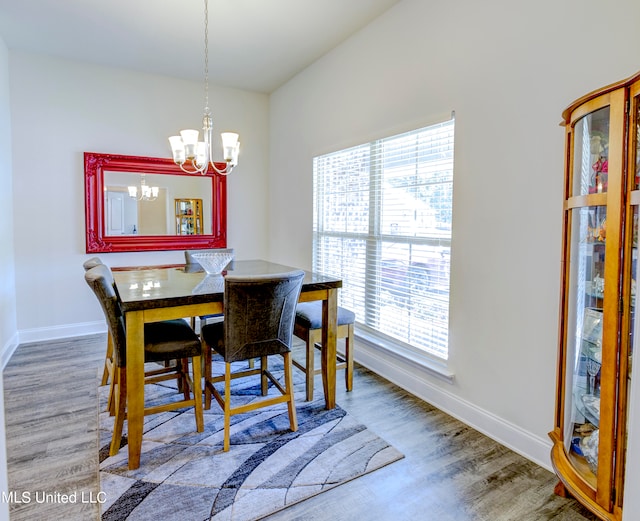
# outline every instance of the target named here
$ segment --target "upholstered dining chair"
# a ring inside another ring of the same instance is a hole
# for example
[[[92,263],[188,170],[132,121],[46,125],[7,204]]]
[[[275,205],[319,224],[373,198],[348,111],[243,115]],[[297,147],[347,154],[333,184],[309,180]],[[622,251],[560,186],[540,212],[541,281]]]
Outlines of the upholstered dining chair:
[[[101,380],[101,387],[110,383],[110,386],[107,403],[107,410],[113,415],[115,414],[114,403],[114,375],[113,346],[113,342],[109,327],[107,330],[107,344],[104,365]],[[98,256],[88,259],[82,264],[85,272],[98,265],[106,265]],[[117,289],[114,283],[114,289],[117,297]]]
[[[224,321],[204,324],[201,331],[201,337],[205,354],[205,407],[209,408],[212,394],[224,411],[224,451],[228,451],[230,446],[230,416],[279,403],[287,403],[291,431],[297,431],[297,421],[294,400],[291,355],[291,347],[296,306],[298,301],[304,275],[302,269],[282,274],[246,277],[227,275],[225,279],[224,306]],[[260,374],[262,397],[241,406],[231,406],[231,380]],[[284,358],[284,387],[268,368],[268,356],[279,355]],[[225,366],[224,375],[212,377],[212,348],[223,357]],[[232,371],[231,363],[260,359],[260,367]],[[267,398],[269,379],[280,393]],[[220,393],[213,384],[224,381],[224,396]]]
[[[313,400],[314,388],[314,377],[322,372],[320,368],[315,368],[314,352],[315,348],[322,349],[321,343],[322,337],[322,301],[317,301],[298,303],[296,314],[294,330],[294,335],[304,341],[306,345],[304,362],[294,359],[292,361],[293,365],[305,373],[306,381],[306,401]],[[355,313],[343,307],[338,307],[337,314],[337,339],[345,339],[345,346],[344,353],[338,353],[336,363],[336,369],[345,369],[345,383],[347,392],[353,389],[353,357]]]
[[[194,253],[219,252],[225,252],[234,254],[234,248],[215,248],[213,249],[189,250],[184,250],[185,262],[185,267],[186,271],[203,269],[198,262],[193,256]],[[213,314],[211,315],[206,315],[198,317],[200,320],[200,324],[203,325],[209,319],[222,317],[222,314]],[[196,317],[191,317],[191,326],[195,331],[196,327]],[[227,267],[232,266],[233,260],[227,265]]]
[[[113,368],[113,344],[110,332],[108,330],[107,337],[107,345],[104,366],[101,381],[102,386],[106,385],[112,380]],[[83,262],[83,267],[85,272],[96,266],[105,264],[99,257],[93,257]],[[110,409],[112,404],[112,396],[110,391],[108,405],[108,409]]]
[[[185,320],[178,319],[145,324],[144,328],[145,362],[162,362],[177,360],[176,365],[145,372],[145,384],[176,378],[183,381],[183,399],[144,408],[145,415],[188,407],[194,407],[197,432],[203,432],[201,349],[201,341]],[[94,292],[102,307],[113,343],[113,385],[115,389],[115,416],[114,427],[110,449],[110,455],[115,455],[119,450],[126,410],[126,332],[124,319],[115,290],[112,274],[106,265],[98,265],[85,272],[85,280]],[[190,357],[192,366],[192,377],[188,376],[188,361]],[[188,393],[190,388],[194,397]]]

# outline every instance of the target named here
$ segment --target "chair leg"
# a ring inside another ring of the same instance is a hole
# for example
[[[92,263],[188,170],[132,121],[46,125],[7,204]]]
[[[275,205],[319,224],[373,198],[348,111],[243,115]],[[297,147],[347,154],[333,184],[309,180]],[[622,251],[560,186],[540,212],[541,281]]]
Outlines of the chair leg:
[[[231,399],[231,363],[225,361],[225,383],[224,406],[224,436],[223,451],[225,452],[229,451],[230,445],[230,423],[231,409],[230,405]]]
[[[212,351],[210,347],[202,339],[202,346],[204,354],[204,393],[205,397],[204,404],[204,409],[209,410],[211,406],[211,401],[212,395],[209,386],[213,384],[211,383],[212,377]]]
[[[294,392],[292,371],[293,373],[293,367],[291,359],[291,352],[283,353],[284,361],[284,370],[285,386],[290,424],[290,428],[292,432],[297,431],[297,418],[296,414]]]
[[[107,348],[105,358],[105,362],[101,382],[101,386],[106,385],[110,379],[113,380],[113,375],[110,373],[113,369],[113,344],[112,337],[110,332],[108,332],[107,339]]]
[[[189,362],[187,358],[184,358],[176,363],[180,364],[179,365],[179,379],[178,381],[182,383],[178,385],[179,391],[181,390],[183,394],[185,400],[189,400],[190,396],[190,390],[188,380]]]
[[[109,411],[110,416],[114,416],[116,411],[116,397],[117,387],[115,382],[116,378],[116,370],[115,370],[111,377],[111,380],[109,386],[109,390],[107,402],[107,411]]]
[[[110,448],[110,456],[116,455],[120,449],[124,419],[126,410],[126,396],[127,392],[126,385],[126,367],[119,367],[114,372],[114,378],[116,387],[115,406],[115,416],[113,433]]]
[[[349,323],[347,336],[345,338],[345,356],[346,360],[345,379],[346,391],[352,391],[353,387],[353,372],[354,366],[353,355],[354,341],[353,343],[354,329],[354,325]]]
[[[306,368],[305,372],[306,382],[306,401],[311,401],[313,398],[314,390],[315,368],[315,352],[314,339],[307,335],[306,342]]]
[[[201,385],[202,379],[201,359],[199,355],[192,357],[192,370],[193,392],[195,405],[194,406],[197,432],[203,432],[204,428],[203,423],[202,393]]]
[[[266,396],[268,393],[268,379],[267,375],[268,367],[268,357],[262,355],[261,360],[261,390],[262,396]]]

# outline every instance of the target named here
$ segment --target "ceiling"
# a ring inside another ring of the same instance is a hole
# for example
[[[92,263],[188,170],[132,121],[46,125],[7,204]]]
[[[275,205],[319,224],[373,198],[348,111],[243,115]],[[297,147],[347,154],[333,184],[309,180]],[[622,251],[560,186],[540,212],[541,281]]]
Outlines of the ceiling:
[[[41,53],[69,59],[188,79],[202,79],[204,75],[204,0],[0,0],[0,35],[9,49]],[[270,93],[401,0],[209,0],[209,76],[212,83],[259,92]]]

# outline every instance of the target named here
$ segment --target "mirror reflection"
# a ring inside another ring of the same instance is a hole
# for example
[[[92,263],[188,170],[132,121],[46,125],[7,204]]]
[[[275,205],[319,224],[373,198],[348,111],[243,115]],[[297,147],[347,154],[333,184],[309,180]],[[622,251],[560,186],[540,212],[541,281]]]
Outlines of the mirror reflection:
[[[104,197],[105,236],[131,236],[138,235],[153,236],[176,235],[180,236],[212,234],[212,222],[211,179],[205,176],[190,176],[114,171],[105,170],[103,187]]]

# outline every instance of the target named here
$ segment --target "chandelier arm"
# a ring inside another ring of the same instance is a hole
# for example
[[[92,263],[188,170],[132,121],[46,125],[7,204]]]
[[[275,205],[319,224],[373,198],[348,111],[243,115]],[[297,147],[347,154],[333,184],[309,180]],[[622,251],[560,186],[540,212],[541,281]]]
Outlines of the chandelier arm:
[[[231,173],[232,169],[228,163],[224,170],[219,170],[215,165],[215,163],[211,162],[212,169],[219,175],[227,176]]]
[[[184,165],[188,162],[185,162],[179,165],[181,170],[186,173],[189,174],[194,174],[201,173],[203,176],[207,169],[207,164],[205,163],[201,168],[196,165],[194,160],[192,160],[188,163],[193,167],[193,169],[189,169],[184,167]]]

